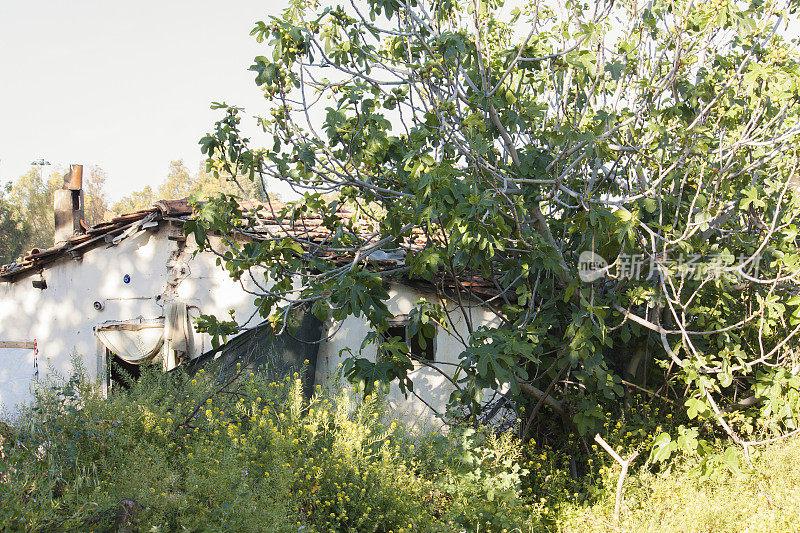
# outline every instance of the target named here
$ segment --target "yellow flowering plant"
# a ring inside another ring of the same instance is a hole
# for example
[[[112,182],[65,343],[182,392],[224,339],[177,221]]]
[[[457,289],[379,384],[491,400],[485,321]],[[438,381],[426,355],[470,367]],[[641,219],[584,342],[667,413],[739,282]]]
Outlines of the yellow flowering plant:
[[[143,531],[284,531],[343,531],[499,531],[523,524],[532,529],[539,517],[538,505],[531,506],[523,496],[519,448],[510,437],[496,438],[486,431],[471,445],[476,461],[463,461],[463,435],[411,431],[402,420],[395,420],[379,394],[362,397],[334,385],[316,390],[310,398],[304,395],[299,377],[271,376],[269,371],[253,371],[242,365],[228,379],[212,369],[191,376],[185,373],[144,372],[140,380],[104,398],[79,371],[72,379],[48,384],[40,390],[37,399],[10,428],[15,445],[3,445],[0,492],[0,530],[103,530],[120,526]],[[66,385],[76,392],[70,397],[63,394]]]

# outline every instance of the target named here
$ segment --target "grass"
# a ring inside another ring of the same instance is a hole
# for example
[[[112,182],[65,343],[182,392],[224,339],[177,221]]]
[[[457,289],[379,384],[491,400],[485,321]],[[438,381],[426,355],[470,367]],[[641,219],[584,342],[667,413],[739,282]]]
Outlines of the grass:
[[[641,467],[627,479],[624,503],[619,528],[614,527],[613,518],[614,498],[611,483],[598,502],[592,505],[566,505],[561,509],[557,529],[566,532],[578,531],[695,532],[775,532],[800,530],[800,439],[793,438],[765,446],[757,451],[752,470],[744,468],[740,473],[722,472],[703,480],[698,473],[696,461],[688,461],[665,472],[655,473]]]

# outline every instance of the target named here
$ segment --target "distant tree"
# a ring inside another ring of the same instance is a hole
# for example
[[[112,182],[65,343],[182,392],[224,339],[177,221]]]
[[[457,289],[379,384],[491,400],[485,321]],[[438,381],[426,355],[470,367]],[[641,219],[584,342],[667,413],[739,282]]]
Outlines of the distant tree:
[[[144,210],[152,207],[157,200],[152,188],[148,185],[142,189],[134,192],[122,198],[111,207],[111,211],[116,215]]]
[[[5,195],[5,201],[17,219],[24,221],[22,228],[24,235],[22,239],[22,252],[27,251],[33,248],[46,248],[53,245],[54,231],[54,216],[53,203],[55,191],[63,186],[63,176],[67,170],[57,165],[46,179],[40,171],[33,169],[11,183]],[[92,166],[84,177],[84,220],[87,225],[97,224],[106,218],[107,202],[105,190],[106,173],[100,166]],[[2,254],[5,260],[10,252]]]
[[[221,177],[214,176],[212,172],[207,171],[204,163],[200,166],[195,174],[191,174],[182,158],[170,162],[169,170],[165,179],[154,192],[151,186],[146,186],[142,189],[124,197],[112,206],[111,211],[117,215],[151,208],[158,200],[173,200],[187,198],[201,200],[216,196],[221,193],[244,199],[255,199],[264,200],[267,196],[260,181],[244,180],[235,180],[222,173]]]
[[[11,184],[8,182],[0,192],[0,264],[6,264],[12,261],[21,255],[25,248],[26,238],[30,231],[29,225],[20,215],[8,198],[11,191]]]
[[[107,218],[108,210],[108,201],[105,188],[108,173],[97,165],[90,167],[88,177],[84,175],[84,219],[88,225],[94,225],[103,221]]]
[[[54,213],[53,208],[54,192],[61,187],[63,182],[62,178],[64,171],[62,167],[55,167],[48,178],[45,178],[40,170],[33,169],[13,182],[9,196],[9,200],[15,209],[26,222],[28,230],[24,243],[25,251],[35,248],[46,248],[53,245],[54,233]]]
[[[197,176],[192,176],[184,163],[183,159],[179,159],[170,162],[170,167],[165,181],[159,186],[157,195],[158,199],[177,199],[186,198],[198,192],[198,181]]]
[[[149,185],[124,197],[114,204],[111,209],[116,215],[149,209],[159,200],[171,200],[185,198],[195,194],[198,189],[198,178],[192,176],[181,158],[170,162],[169,170],[165,179],[155,190]]]

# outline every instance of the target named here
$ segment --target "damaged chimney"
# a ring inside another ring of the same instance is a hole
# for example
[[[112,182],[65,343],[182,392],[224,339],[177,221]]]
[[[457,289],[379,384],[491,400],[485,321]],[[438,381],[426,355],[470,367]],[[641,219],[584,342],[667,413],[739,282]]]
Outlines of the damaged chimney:
[[[83,233],[81,222],[84,216],[84,198],[82,188],[82,165],[72,164],[68,173],[64,175],[64,181],[62,189],[56,190],[54,198],[55,226],[55,235],[54,240],[56,246],[63,244],[70,238]]]

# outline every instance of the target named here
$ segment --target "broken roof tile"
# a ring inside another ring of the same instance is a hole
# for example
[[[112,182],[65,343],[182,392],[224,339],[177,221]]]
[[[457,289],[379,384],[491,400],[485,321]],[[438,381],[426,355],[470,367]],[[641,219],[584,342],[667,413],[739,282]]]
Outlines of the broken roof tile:
[[[17,261],[0,267],[0,280],[13,281],[20,276],[39,270],[62,258],[76,258],[94,247],[125,238],[139,222],[148,217],[155,222],[165,220],[181,223],[187,221],[194,210],[187,199],[158,201],[151,209],[123,214],[87,228],[84,234],[73,236],[62,245],[42,250],[35,249]],[[292,216],[299,213],[291,211],[281,219],[281,213],[285,206],[282,202],[272,199],[268,202],[246,201],[239,203],[245,212],[258,211],[260,215],[257,226],[243,232],[246,237],[257,239],[268,239],[292,237],[301,241],[313,248],[313,253],[320,253],[315,247],[340,238],[323,224],[324,219],[317,215]],[[406,240],[406,248],[413,251],[421,250],[429,241],[421,229],[415,228]],[[375,222],[362,217],[347,230],[366,237],[374,233]],[[372,265],[391,267],[403,262],[394,257],[389,260],[371,258]],[[355,213],[342,209],[337,214],[342,220],[352,221]],[[324,253],[325,257],[337,261],[351,261],[352,257],[339,256],[334,253]],[[387,252],[405,252],[388,250]]]

